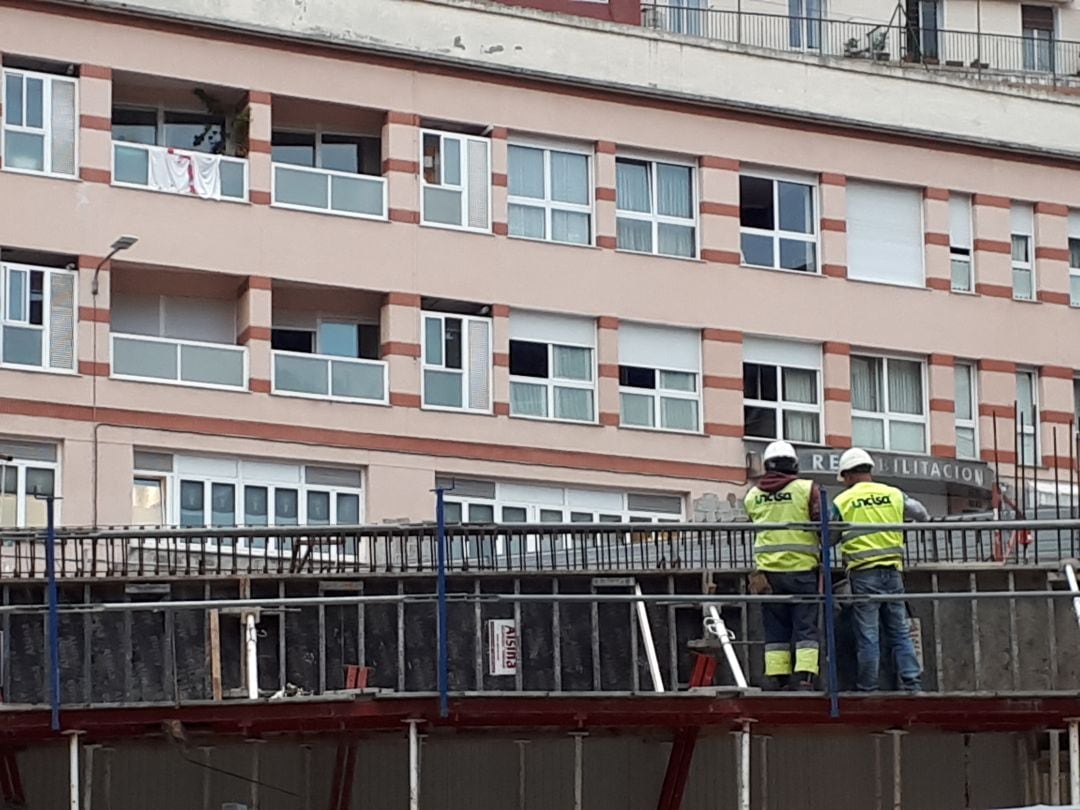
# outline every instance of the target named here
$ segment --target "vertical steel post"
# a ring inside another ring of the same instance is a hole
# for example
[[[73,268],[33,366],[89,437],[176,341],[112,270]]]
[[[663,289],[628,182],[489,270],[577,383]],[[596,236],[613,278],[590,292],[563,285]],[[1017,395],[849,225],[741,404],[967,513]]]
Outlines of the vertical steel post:
[[[447,562],[445,515],[445,488],[439,487],[435,488],[436,497],[437,547],[437,589],[438,603],[437,608],[439,709],[440,717],[448,717],[448,677],[449,673],[446,566]]]
[[[832,577],[829,503],[827,493],[824,488],[819,488],[820,524],[821,528],[820,535],[822,554],[826,643],[826,683],[830,701],[830,717],[839,717],[837,668],[836,659],[836,639]]]
[[[1080,804],[1080,720],[1071,717],[1068,721],[1069,745],[1070,781],[1070,800],[1073,805]]]
[[[409,728],[408,734],[409,748],[409,810],[419,810],[420,804],[420,761],[418,725],[422,720],[411,719],[407,721]]]
[[[80,756],[79,737],[82,732],[78,731],[66,732],[69,739],[69,810],[80,810]]]
[[[902,737],[905,732],[897,730],[894,730],[889,732],[893,740],[892,762],[893,784],[893,810],[902,810],[903,806],[902,795],[902,781],[903,777],[902,766]]]
[[[58,610],[58,595],[56,573],[56,564],[55,499],[53,495],[42,496],[46,503],[47,521],[46,555],[49,645],[48,650],[48,659],[50,682],[51,729],[57,732],[60,728],[60,676]]]
[[[574,810],[583,810],[583,740],[585,735],[582,731],[572,734],[574,741]]]
[[[751,776],[751,721],[744,718],[741,722],[741,729],[737,734],[737,756],[738,778],[737,786],[738,790],[738,810],[751,810],[751,788],[750,784]]]
[[[249,700],[257,700],[259,696],[258,677],[257,636],[255,612],[247,611],[243,615],[245,642],[246,680],[247,696]]]
[[[1061,739],[1062,730],[1058,729],[1049,729],[1050,742],[1049,761],[1050,785],[1050,801],[1052,805],[1057,806],[1061,804],[1061,775],[1060,771]]]

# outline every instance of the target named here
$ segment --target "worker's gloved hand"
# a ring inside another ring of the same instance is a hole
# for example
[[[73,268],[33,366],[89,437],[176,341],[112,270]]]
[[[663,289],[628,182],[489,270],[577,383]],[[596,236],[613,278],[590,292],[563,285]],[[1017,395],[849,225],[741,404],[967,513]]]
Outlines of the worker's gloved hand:
[[[771,586],[765,573],[758,571],[754,571],[748,576],[750,594],[759,595],[770,594],[772,591]]]

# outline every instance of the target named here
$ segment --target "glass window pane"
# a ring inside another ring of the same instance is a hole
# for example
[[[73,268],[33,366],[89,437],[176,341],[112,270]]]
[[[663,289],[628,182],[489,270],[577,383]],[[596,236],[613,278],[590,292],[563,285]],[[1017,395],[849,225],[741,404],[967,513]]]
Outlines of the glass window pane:
[[[318,335],[318,345],[320,354],[355,358],[359,356],[359,336],[356,324],[346,323],[324,322],[319,324]]]
[[[971,263],[969,258],[959,258],[954,256],[951,260],[951,289],[955,291],[968,292],[972,291],[971,274]]]
[[[773,181],[769,179],[745,176],[740,176],[740,222],[742,227],[754,228],[773,231],[775,220],[774,216]],[[771,261],[766,264],[771,265]]]
[[[817,404],[817,375],[816,371],[806,369],[782,368],[783,395],[784,401],[808,404]]]
[[[27,300],[28,296],[28,273],[23,270],[9,269],[8,274],[7,319],[18,322],[26,322],[28,318]]]
[[[565,379],[588,381],[592,380],[592,350],[587,348],[560,346],[553,346],[554,373],[553,377]]]
[[[461,142],[455,138],[443,138],[442,142],[443,156],[443,175],[442,182],[449,185],[462,186],[461,155]]]
[[[512,381],[510,387],[510,409],[512,415],[547,417],[547,386],[540,384],[535,384]]]
[[[743,262],[748,265],[764,267],[774,267],[774,241],[773,237],[754,234],[742,233],[741,238],[741,249]]]
[[[540,509],[540,522],[545,523],[560,523],[564,521],[564,515],[561,510],[553,509]]]
[[[1020,443],[1021,455],[1017,462],[1022,465],[1031,465],[1037,463],[1037,448],[1034,434],[1026,433],[1022,438]]]
[[[522,507],[513,507],[505,506],[501,508],[501,518],[503,522],[514,523],[522,523],[527,522],[527,510]]]
[[[925,452],[925,427],[921,424],[892,421],[890,425],[890,449],[895,451],[908,452]]]
[[[269,526],[269,505],[267,488],[260,486],[245,486],[244,491],[244,526]]]
[[[25,490],[28,498],[32,498],[38,495],[54,495],[54,479],[55,475],[53,470],[40,468],[27,468],[25,472],[26,478]]]
[[[23,125],[23,77],[19,74],[7,74],[5,78],[5,87],[4,104],[5,122],[10,125],[19,126]]]
[[[553,151],[550,153],[551,171],[551,196],[554,201],[585,205],[589,204],[589,187],[588,159],[585,155]]]
[[[745,406],[744,411],[744,435],[749,436],[772,439],[777,437],[777,413],[775,409],[752,406]]]
[[[744,373],[744,397],[748,399],[774,402],[779,399],[777,384],[777,367],[768,365],[745,363],[743,367]]]
[[[510,340],[510,375],[543,378],[549,377],[548,358],[548,344],[525,341]]]
[[[444,320],[445,342],[445,356],[444,365],[450,369],[461,369],[463,352],[462,327],[462,318],[449,317]]]
[[[336,498],[336,504],[337,510],[336,519],[336,523],[340,525],[358,525],[361,523],[360,516],[360,500],[359,495],[347,493],[339,493]]]
[[[852,417],[852,440],[854,445],[866,448],[884,449],[884,425],[883,420]]]
[[[659,214],[666,216],[693,218],[692,170],[688,167],[659,163],[657,167],[658,196],[657,203],[657,209]]]
[[[460,524],[462,521],[462,504],[456,502],[448,501],[445,503],[444,516],[446,524]]]
[[[1074,274],[1070,276],[1070,305],[1074,307],[1080,307],[1080,274]]]
[[[1024,235],[1017,235],[1013,234],[1011,238],[1012,252],[1012,258],[1014,262],[1028,263],[1030,259],[1029,250],[1030,240],[1028,236]]]
[[[180,481],[180,526],[185,527],[200,527],[205,525],[204,498],[204,483],[193,481]]]
[[[329,394],[328,361],[320,358],[306,357],[301,355],[279,354],[274,357],[274,385],[277,390],[290,392],[325,396]]]
[[[554,390],[554,418],[581,421],[590,421],[594,420],[593,405],[593,391],[589,389],[567,388],[557,386]]]
[[[211,497],[212,515],[211,526],[235,526],[235,485],[214,483],[211,487]]]
[[[654,400],[652,396],[622,392],[620,396],[621,400],[621,423],[628,426],[654,427]]]
[[[647,221],[618,217],[617,222],[617,247],[622,250],[651,253],[653,248],[652,241],[652,223]]]
[[[383,185],[377,181],[366,177],[348,177],[334,176],[330,178],[331,188],[330,206],[332,210],[350,213],[383,216]]]
[[[820,442],[820,420],[818,414],[805,412],[785,410],[783,414],[783,425],[784,433],[783,438],[789,441],[809,443],[815,444]]]
[[[294,489],[276,488],[274,493],[275,511],[275,525],[282,526],[291,526],[298,525],[299,520],[298,511],[298,491]]]
[[[800,233],[810,234],[814,233],[814,220],[812,188],[808,185],[779,181],[777,185],[779,201],[779,228],[786,231]]]
[[[1034,424],[1035,418],[1035,404],[1034,375],[1027,372],[1020,372],[1016,378],[1018,416],[1022,417],[1025,425],[1030,426]]]
[[[658,228],[658,253],[665,255],[687,257],[695,257],[695,229],[691,227],[659,223]]]
[[[468,507],[468,521],[471,523],[482,523],[489,524],[494,523],[494,506],[489,504],[470,504]]]
[[[322,143],[320,149],[320,167],[328,170],[352,173],[360,173],[362,162],[363,143],[365,139],[359,136],[337,135],[322,135]]]
[[[8,168],[19,169],[31,171],[44,171],[44,135],[12,131],[5,131],[4,140],[4,166]]]
[[[244,375],[244,356],[242,352],[203,346],[181,345],[181,380],[188,382],[238,387],[244,386],[246,382]]]
[[[923,412],[922,375],[921,364],[914,361],[888,360],[888,367],[889,410],[893,412],[920,416]]]
[[[1015,298],[1022,300],[1031,300],[1033,297],[1033,291],[1032,270],[1029,268],[1023,268],[1013,267],[1013,293]]]
[[[808,242],[783,238],[779,240],[780,246],[780,268],[808,272],[816,272],[816,247],[813,242]]]
[[[956,427],[956,449],[958,458],[973,459],[977,458],[975,442],[975,432],[973,428],[965,427]]]
[[[274,200],[280,203],[323,209],[329,208],[327,177],[321,174],[294,170],[281,166],[276,166],[274,170]]]
[[[276,131],[272,132],[271,155],[273,163],[282,163],[314,168],[315,164],[315,133],[303,133]],[[116,117],[114,112],[114,131]]]
[[[509,207],[508,229],[510,235],[528,238],[544,239],[546,230],[545,224],[546,216],[545,209],[529,206],[525,206],[511,203]]]
[[[427,186],[424,190],[424,221],[441,224],[462,225],[462,191]]]
[[[697,374],[686,372],[660,371],[660,387],[664,389],[676,391],[693,392],[697,390]]]
[[[308,525],[328,525],[330,522],[330,493],[322,491],[309,491],[307,494],[307,512],[306,521]]]
[[[429,369],[424,372],[424,400],[427,405],[439,407],[448,407],[459,408],[463,407],[462,388],[463,372],[439,371]]]
[[[883,404],[881,396],[881,384],[882,362],[879,358],[852,356],[850,365],[851,371],[852,408],[857,410],[879,412],[883,411]]]
[[[661,397],[661,426],[669,429],[693,431],[698,430],[698,404],[696,400],[688,399]]]
[[[426,364],[439,366],[443,364],[443,339],[442,320],[428,316],[425,320],[425,356],[424,360]]]
[[[4,326],[3,331],[3,362],[14,364],[41,367],[43,362],[42,343],[43,333],[41,329],[29,327]]]
[[[956,419],[969,420],[973,418],[972,399],[972,366],[959,364],[955,368],[954,376],[955,384],[955,413]]]
[[[555,210],[552,213],[551,239],[555,241],[576,244],[589,244],[591,236],[590,231],[590,215],[584,213]]]
[[[44,84],[41,79],[28,77],[25,82],[26,92],[26,114],[24,126],[40,129],[43,128]]]
[[[133,483],[132,496],[132,524],[138,526],[163,526],[165,522],[164,514],[163,483],[160,479],[153,479],[135,478]],[[0,525],[5,525],[2,515],[0,517]]]
[[[645,213],[651,212],[651,189],[649,179],[649,164],[645,162],[619,159],[616,163],[617,209]]]
[[[619,366],[620,386],[639,388],[653,390],[657,387],[656,382],[656,376],[657,372],[653,369],[629,366]]]
[[[223,153],[225,144],[224,135],[224,119],[220,116],[207,113],[197,113],[166,111],[164,125],[164,145],[177,148],[208,153]]]
[[[508,189],[510,195],[541,199],[545,198],[544,181],[544,150],[511,145],[508,150]]]

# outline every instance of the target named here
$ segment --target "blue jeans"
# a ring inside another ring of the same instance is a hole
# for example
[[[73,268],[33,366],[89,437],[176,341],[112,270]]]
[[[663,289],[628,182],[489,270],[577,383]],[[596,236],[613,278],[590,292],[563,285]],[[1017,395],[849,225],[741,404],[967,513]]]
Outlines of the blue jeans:
[[[905,603],[901,601],[886,601],[862,602],[856,601],[853,605],[854,624],[858,667],[856,688],[860,691],[878,690],[880,655],[879,622],[883,626],[885,646],[893,658],[901,690],[907,691],[921,691],[920,669],[909,633],[909,626]],[[904,594],[904,589],[901,571],[890,567],[873,567],[850,572],[852,594]]]

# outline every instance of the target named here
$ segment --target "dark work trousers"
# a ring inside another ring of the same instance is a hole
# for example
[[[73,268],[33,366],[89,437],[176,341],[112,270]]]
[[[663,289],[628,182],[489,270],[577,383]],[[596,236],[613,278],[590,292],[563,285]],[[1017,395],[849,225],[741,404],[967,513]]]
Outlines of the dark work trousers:
[[[779,677],[796,672],[818,673],[819,643],[818,614],[820,609],[816,602],[796,603],[788,602],[766,602],[763,606],[766,676]],[[817,595],[819,578],[817,570],[797,572],[765,572],[774,595]]]

